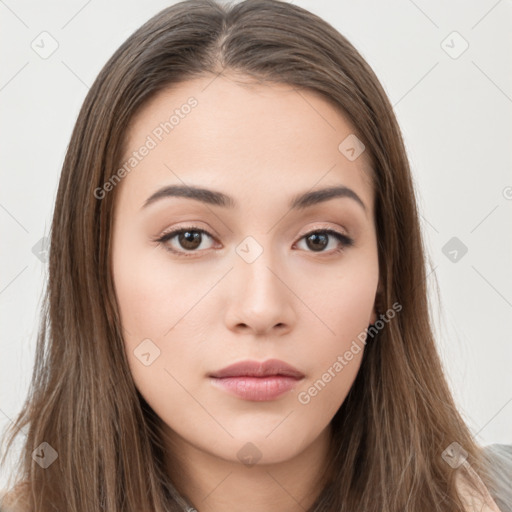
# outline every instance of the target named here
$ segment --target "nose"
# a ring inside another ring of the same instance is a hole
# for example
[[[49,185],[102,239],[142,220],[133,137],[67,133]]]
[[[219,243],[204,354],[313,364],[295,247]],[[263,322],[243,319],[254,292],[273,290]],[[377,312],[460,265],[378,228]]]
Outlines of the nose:
[[[291,330],[296,320],[296,313],[294,307],[295,296],[291,288],[290,277],[277,262],[268,256],[266,250],[259,257],[250,264],[237,256],[233,270],[230,274],[229,293],[229,302],[226,309],[225,320],[227,326],[231,331],[245,332],[260,336],[277,335],[283,335]]]

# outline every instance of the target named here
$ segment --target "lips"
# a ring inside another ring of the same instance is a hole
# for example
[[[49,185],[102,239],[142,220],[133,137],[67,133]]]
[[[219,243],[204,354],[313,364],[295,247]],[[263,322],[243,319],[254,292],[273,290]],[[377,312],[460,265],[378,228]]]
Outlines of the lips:
[[[224,368],[209,375],[211,377],[220,379],[224,378],[239,377],[260,377],[279,376],[290,377],[298,380],[304,378],[304,374],[294,367],[283,361],[276,359],[270,359],[263,362],[248,360],[235,363]]]
[[[300,380],[304,378],[304,374],[294,367],[283,361],[276,359],[271,359],[261,362],[248,360],[239,362],[231,365],[209,375],[211,383],[214,387],[242,399],[259,402],[275,400],[294,389]]]

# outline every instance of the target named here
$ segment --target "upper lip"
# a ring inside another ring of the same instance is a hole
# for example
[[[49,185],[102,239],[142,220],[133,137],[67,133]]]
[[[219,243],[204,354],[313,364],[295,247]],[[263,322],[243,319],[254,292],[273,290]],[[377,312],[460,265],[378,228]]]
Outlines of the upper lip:
[[[210,374],[211,377],[218,378],[222,378],[242,376],[261,377],[281,375],[282,376],[287,376],[299,379],[303,378],[305,376],[301,372],[292,366],[285,362],[277,359],[270,359],[263,362],[260,362],[252,360],[247,360],[235,363],[215,372]]]

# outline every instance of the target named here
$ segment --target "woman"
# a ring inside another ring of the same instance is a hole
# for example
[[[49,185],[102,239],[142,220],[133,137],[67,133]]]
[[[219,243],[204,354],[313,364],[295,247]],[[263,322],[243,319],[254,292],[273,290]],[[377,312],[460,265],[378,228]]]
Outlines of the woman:
[[[208,0],[189,0],[165,9],[134,33],[105,65],[86,98],[75,127],[63,167],[52,227],[49,284],[31,392],[12,432],[27,426],[27,438],[14,491],[5,506],[22,511],[278,511],[409,511],[500,510],[487,491],[494,486],[486,458],[456,410],[437,355],[429,319],[423,249],[411,175],[401,135],[390,104],[376,76],[352,45],[326,22],[297,6],[274,0],[251,0],[226,8]]]

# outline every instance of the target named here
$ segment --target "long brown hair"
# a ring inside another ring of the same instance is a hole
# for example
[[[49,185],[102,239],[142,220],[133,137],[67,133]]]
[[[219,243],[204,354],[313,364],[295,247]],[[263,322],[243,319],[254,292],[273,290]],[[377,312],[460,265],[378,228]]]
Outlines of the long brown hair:
[[[188,79],[229,72],[263,83],[284,83],[320,94],[352,122],[371,159],[381,286],[378,306],[382,312],[397,301],[403,309],[366,347],[360,370],[347,398],[333,419],[333,443],[329,465],[334,476],[309,511],[356,511],[375,512],[463,510],[453,479],[456,471],[441,455],[455,441],[467,452],[467,461],[487,484],[488,478],[480,451],[454,405],[435,346],[427,298],[425,255],[410,169],[400,130],[390,103],[374,72],[348,40],[323,20],[304,9],[279,0],[249,0],[224,7],[211,0],[188,0],[164,9],[131,35],[107,62],[88,93],[77,119],[62,169],[51,230],[48,279],[30,391],[22,410],[10,429],[8,447],[23,428],[26,435],[16,478],[23,486],[27,511],[108,512],[181,511],[180,498],[164,469],[164,447],[157,417],[135,388],[126,358],[111,271],[112,216],[116,190],[99,200],[94,193],[120,169],[126,131],[135,113],[160,90]],[[31,455],[44,441],[59,455],[57,461],[43,470]]]

